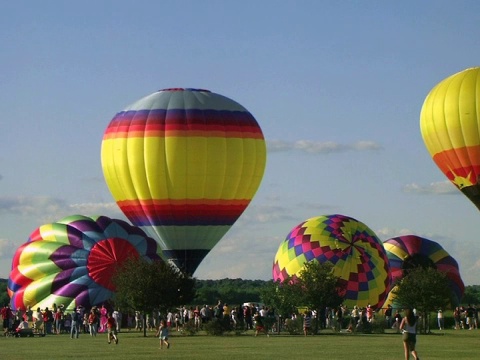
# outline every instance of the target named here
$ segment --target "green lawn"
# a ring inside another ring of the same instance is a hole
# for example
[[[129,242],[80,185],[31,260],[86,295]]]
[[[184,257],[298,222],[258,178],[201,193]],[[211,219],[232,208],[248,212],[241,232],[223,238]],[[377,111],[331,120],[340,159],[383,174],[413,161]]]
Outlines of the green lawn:
[[[83,333],[79,339],[70,339],[68,335],[52,335],[42,338],[24,338],[0,337],[0,360],[16,359],[23,360],[103,359],[130,360],[161,358],[176,359],[208,359],[229,360],[240,359],[244,360],[261,359],[313,359],[317,358],[347,360],[394,360],[403,359],[403,348],[400,334],[334,334],[326,331],[322,334],[310,337],[282,335],[275,335],[254,337],[250,330],[247,334],[237,336],[233,335],[216,337],[199,334],[192,336],[184,336],[171,332],[171,348],[160,350],[158,340],[150,332],[146,338],[142,334],[131,332],[120,332],[118,345],[107,344],[106,334],[100,334],[95,339]],[[418,335],[417,346],[421,360],[438,359],[446,359],[469,360],[478,358],[480,349],[480,330],[447,330],[431,335]]]

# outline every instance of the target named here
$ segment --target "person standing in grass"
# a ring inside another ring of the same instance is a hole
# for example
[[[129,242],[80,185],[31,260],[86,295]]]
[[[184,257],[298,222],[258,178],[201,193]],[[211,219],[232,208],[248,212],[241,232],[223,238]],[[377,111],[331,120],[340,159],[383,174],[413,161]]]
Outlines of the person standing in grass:
[[[437,317],[439,330],[443,330],[444,328],[444,318],[443,314],[442,309],[439,309],[437,313]]]
[[[112,339],[116,343],[114,344],[118,344],[118,336],[116,330],[116,322],[111,313],[107,313],[106,327],[108,339],[108,343],[110,344]]]
[[[399,328],[401,329],[403,334],[402,336],[405,356],[405,360],[409,360],[410,356],[410,352],[413,355],[415,360],[420,360],[415,348],[416,344],[416,333],[417,323],[415,315],[411,309],[406,309],[405,317],[402,320]]]
[[[75,338],[79,339],[80,327],[81,318],[80,313],[78,309],[76,309],[73,311],[71,324],[70,337],[71,339]]]
[[[170,344],[168,340],[168,333],[169,335],[168,327],[165,322],[166,321],[162,320],[158,329],[155,336],[157,337],[158,336],[159,337],[160,345],[160,349],[163,349],[163,344],[165,344],[167,348],[167,350],[170,346]]]
[[[311,311],[307,311],[304,315],[304,319],[303,324],[304,335],[307,336],[310,331],[311,327],[311,319],[312,315]]]
[[[259,333],[265,333],[266,336],[269,337],[268,331],[264,323],[264,319],[262,317],[259,312],[257,312],[254,318],[255,324],[255,336],[258,336]]]
[[[89,328],[89,332],[91,336],[95,336],[95,338],[97,334],[98,318],[95,309],[91,309],[88,319]]]

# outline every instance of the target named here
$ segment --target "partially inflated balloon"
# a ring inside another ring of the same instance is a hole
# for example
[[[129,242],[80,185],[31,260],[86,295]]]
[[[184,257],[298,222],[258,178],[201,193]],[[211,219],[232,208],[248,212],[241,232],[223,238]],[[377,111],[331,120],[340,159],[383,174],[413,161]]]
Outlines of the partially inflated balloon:
[[[334,275],[340,277],[342,283],[346,286],[345,303],[348,307],[358,306],[365,307],[369,304],[375,308],[380,307],[385,301],[390,284],[390,274],[388,266],[388,260],[383,245],[372,230],[362,223],[350,217],[336,214],[311,218],[293,228],[281,244],[276,254],[273,267],[273,281],[282,281],[290,277],[299,276],[304,267],[305,263],[316,260],[321,263],[329,262],[334,265]]]
[[[95,305],[99,305],[112,298],[115,288],[111,278],[118,266],[129,257],[140,257],[148,261],[161,261],[161,251],[154,239],[147,237],[143,231],[121,220],[111,219],[105,216],[95,217],[87,217],[79,215],[73,215],[54,223],[45,224],[34,231],[27,242],[18,248],[14,256],[7,289],[14,309],[24,308],[28,306],[44,308],[62,304],[68,309],[73,309],[80,305],[89,308]]]
[[[458,305],[463,296],[464,290],[464,284],[461,277],[457,261],[439,244],[437,242],[413,235],[405,235],[385,240],[384,245],[389,260],[392,277],[392,284],[402,279],[408,270],[418,266],[434,268],[443,273],[447,276],[450,282],[450,287],[452,291],[452,300],[453,304]],[[391,303],[394,297],[392,293],[389,297]]]
[[[480,66],[464,70],[445,79],[435,86],[428,95],[425,100],[421,111],[420,120],[421,133],[426,146],[435,163],[454,185],[459,189],[480,209],[480,76]]]
[[[175,88],[162,90],[139,100],[116,115],[111,121],[104,134],[101,154],[104,177],[115,200],[128,219],[158,241],[166,256],[173,261],[182,269],[192,274],[203,259],[231,227],[247,207],[257,190],[263,176],[266,160],[266,147],[262,132],[256,120],[243,106],[221,95],[205,90]]]

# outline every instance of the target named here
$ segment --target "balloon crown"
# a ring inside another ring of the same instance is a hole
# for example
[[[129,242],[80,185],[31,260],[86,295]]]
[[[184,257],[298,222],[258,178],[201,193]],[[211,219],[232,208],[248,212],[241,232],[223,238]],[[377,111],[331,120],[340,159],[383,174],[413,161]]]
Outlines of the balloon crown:
[[[167,89],[162,89],[158,91],[195,91],[204,92],[208,92],[210,93],[211,91],[205,89],[187,88],[165,88]]]

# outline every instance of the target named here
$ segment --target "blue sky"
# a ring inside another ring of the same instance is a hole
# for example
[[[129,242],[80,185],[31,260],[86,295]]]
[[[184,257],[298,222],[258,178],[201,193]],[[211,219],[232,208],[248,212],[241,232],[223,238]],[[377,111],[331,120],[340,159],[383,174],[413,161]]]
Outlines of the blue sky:
[[[13,253],[37,227],[73,214],[97,215],[123,218],[104,183],[100,160],[100,145],[105,128],[113,116],[129,104],[157,90],[172,87],[205,88],[231,98],[246,107],[257,118],[268,144],[268,159],[263,183],[248,209],[197,269],[195,276],[201,279],[235,278],[270,279],[273,259],[280,243],[292,228],[309,217],[338,213],[350,216],[368,225],[383,240],[404,234],[416,234],[438,242],[458,261],[465,284],[480,284],[480,242],[478,232],[479,210],[449,183],[430,158],[420,135],[419,116],[424,97],[441,79],[466,68],[480,65],[479,1],[473,1],[176,1],[40,1],[4,2],[0,16],[0,69],[0,277],[8,277]]]

